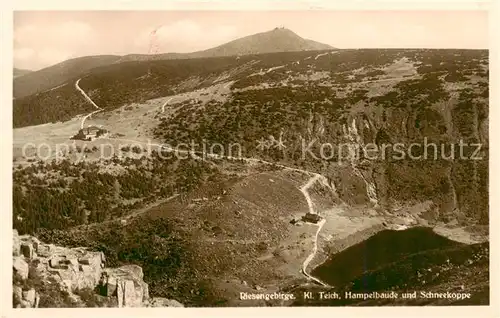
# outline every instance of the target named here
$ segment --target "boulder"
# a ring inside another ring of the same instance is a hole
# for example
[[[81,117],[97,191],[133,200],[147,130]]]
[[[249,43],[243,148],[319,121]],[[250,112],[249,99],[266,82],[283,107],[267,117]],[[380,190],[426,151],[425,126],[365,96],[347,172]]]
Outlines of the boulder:
[[[74,258],[68,258],[66,261],[66,262],[70,269],[72,269],[74,271],[79,271],[79,263],[76,257],[72,257]]]
[[[23,291],[23,299],[27,301],[30,305],[30,307],[33,307],[35,303],[36,293],[35,289],[32,288],[27,291]]]
[[[128,280],[124,279],[122,280],[118,280],[117,289],[118,307],[142,307],[142,301],[144,296],[142,287],[140,285],[136,285],[133,280]]]
[[[28,301],[24,300],[21,300],[20,305],[19,307],[22,308],[30,308],[31,306],[31,305]]]
[[[116,292],[117,288],[117,281],[116,277],[107,277],[106,286],[106,296],[111,297],[109,296],[113,296]]]
[[[147,302],[149,299],[149,288],[148,284],[143,281],[141,285],[143,290],[143,302]]]
[[[95,279],[94,275],[84,275],[86,274],[79,272],[81,273],[77,273],[77,276],[75,281],[74,279],[72,286],[72,290],[74,291],[78,289],[82,289],[87,288],[94,289],[98,284]]]
[[[106,262],[106,258],[104,253],[103,252],[99,252],[101,260],[101,263],[105,263]]]
[[[66,269],[59,268],[59,269],[48,268],[48,272],[53,275],[57,282],[60,286],[62,291],[68,289],[74,292],[79,289],[88,288],[94,289],[98,285],[99,281],[96,276],[101,274],[98,272],[94,272],[90,266],[86,265],[79,265],[81,266],[85,266],[85,272],[81,271],[74,271],[72,268]]]
[[[80,264],[79,267],[79,271],[86,273],[91,273],[93,269],[91,269],[93,268],[89,265]]]
[[[13,258],[13,267],[14,273],[16,273],[24,280],[28,278],[29,271],[29,267],[28,263],[21,257],[19,256]]]
[[[52,255],[52,250],[51,245],[43,244],[39,244],[37,250],[37,254],[42,257],[50,257],[51,253]]]
[[[118,282],[116,291],[118,304],[118,308],[122,308],[123,306],[124,288],[120,281]]]
[[[17,256],[21,255],[21,248],[19,235],[17,230],[14,230],[13,233],[13,250],[12,254],[15,256]]]
[[[70,293],[73,289],[72,289],[73,287],[72,280],[68,279],[64,279],[66,280],[62,280],[62,282],[60,284],[60,290],[63,291]]]
[[[184,307],[184,305],[175,300],[173,300],[161,297],[155,297],[151,299],[148,304],[148,307]]]
[[[37,293],[36,292],[35,303],[33,307],[35,308],[38,308],[40,299],[40,295]]]
[[[63,263],[61,263],[63,264],[59,263],[58,268],[66,270],[70,269],[68,265]]]
[[[73,267],[69,268],[66,270],[62,269],[58,271],[60,278],[61,276],[62,281],[67,280],[71,281],[71,289],[74,291],[78,289],[89,288],[93,289],[99,285],[99,281],[101,276],[101,269],[100,267],[96,269],[91,267],[90,265],[85,265],[79,264],[79,270],[75,271]]]
[[[21,251],[24,256],[29,259],[32,259],[34,256],[34,249],[32,244],[30,243],[22,243],[21,246]]]
[[[49,266],[53,268],[58,268],[59,264],[60,260],[61,261],[60,257],[56,256],[55,256],[49,259]]]
[[[124,284],[124,288],[123,303],[124,307],[140,307],[142,304],[142,289],[136,289],[134,282],[134,281],[130,280],[126,280]]]
[[[31,243],[34,249],[34,252],[37,252],[39,247],[41,243],[40,240],[39,240],[35,237],[31,237]]]
[[[137,265],[124,265],[119,268],[119,269],[124,272],[130,273],[132,275],[136,278],[141,279],[143,279],[144,276],[142,267],[141,267]]]
[[[23,298],[23,294],[22,287],[18,286],[13,286],[13,298],[15,303],[19,304]]]
[[[53,269],[49,270],[49,272],[56,275],[60,277],[60,283],[61,283],[66,280],[72,281],[76,281],[78,278],[78,274],[72,271],[63,269]]]
[[[100,267],[102,257],[101,256],[101,252],[97,253],[89,253],[79,258],[78,260],[80,264],[88,265],[94,267]]]
[[[94,289],[100,286],[100,293],[106,297],[117,296],[118,307],[141,307],[149,305],[149,291],[148,284],[144,282],[144,274],[142,268],[136,265],[127,265],[117,268],[105,268],[106,259],[103,252],[93,252],[83,247],[67,248],[44,243],[28,235],[19,236],[14,230],[13,247],[13,271],[24,280],[28,278],[30,269],[29,259],[37,257],[36,270],[42,279],[53,281],[63,291],[70,293],[70,297],[75,291],[87,288]],[[20,286],[14,286],[13,292],[14,304],[20,308],[37,308],[41,296],[33,289],[23,291]],[[171,300],[160,298],[151,302],[152,306],[162,307],[167,306],[179,307],[183,305]]]
[[[118,287],[120,286],[120,282],[127,281],[132,281],[134,284],[136,292],[136,297],[142,297],[141,300],[146,301],[149,297],[149,291],[148,284],[144,282],[143,277],[143,272],[141,267],[136,265],[127,265],[117,268],[105,269],[105,274],[108,278],[108,281],[114,282],[114,279],[116,279]],[[118,288],[117,289],[118,294]]]

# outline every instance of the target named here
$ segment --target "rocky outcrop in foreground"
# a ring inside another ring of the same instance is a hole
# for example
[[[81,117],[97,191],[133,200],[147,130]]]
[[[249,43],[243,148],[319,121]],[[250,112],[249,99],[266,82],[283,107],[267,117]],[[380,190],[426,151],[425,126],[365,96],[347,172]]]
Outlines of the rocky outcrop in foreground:
[[[149,298],[148,284],[144,282],[142,267],[135,265],[127,265],[116,268],[107,268],[105,255],[101,252],[94,252],[82,247],[74,248],[67,248],[41,242],[35,237],[27,235],[18,236],[18,232],[14,229],[13,242],[13,270],[14,274],[13,305],[18,308],[32,308],[43,307],[40,301],[46,286],[61,293],[73,303],[82,307],[86,307],[85,299],[89,298],[88,292],[84,298],[81,291],[90,291],[90,298],[97,297],[107,300],[105,303],[110,307],[182,307],[183,305],[174,300],[162,298]]]

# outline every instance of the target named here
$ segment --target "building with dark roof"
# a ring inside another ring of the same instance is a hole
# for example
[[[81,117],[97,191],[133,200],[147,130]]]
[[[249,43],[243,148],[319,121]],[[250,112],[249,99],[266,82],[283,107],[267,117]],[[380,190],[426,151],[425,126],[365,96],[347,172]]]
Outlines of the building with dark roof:
[[[317,214],[307,213],[306,215],[302,217],[302,221],[310,223],[315,223],[315,224],[319,222],[322,218]]]
[[[73,139],[78,140],[91,141],[96,138],[106,135],[108,132],[107,130],[99,127],[93,126],[89,126],[79,130],[77,134],[70,138]]]

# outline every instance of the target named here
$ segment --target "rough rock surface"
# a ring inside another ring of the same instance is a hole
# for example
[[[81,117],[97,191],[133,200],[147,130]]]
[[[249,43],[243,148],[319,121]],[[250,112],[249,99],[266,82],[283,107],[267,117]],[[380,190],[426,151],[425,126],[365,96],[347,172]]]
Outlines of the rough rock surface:
[[[13,267],[14,273],[18,274],[22,279],[26,279],[28,278],[29,270],[29,266],[27,262],[21,257],[17,256],[16,255],[13,259]]]
[[[148,285],[143,279],[144,275],[141,267],[136,265],[127,265],[116,268],[105,268],[106,258],[102,252],[94,252],[82,247],[68,248],[43,243],[34,237],[27,235],[18,236],[18,231],[14,231],[13,246],[13,269],[22,281],[29,279],[30,266],[42,280],[47,281],[51,278],[59,285],[59,289],[72,295],[83,289],[99,290],[102,296],[111,297],[117,297],[119,307],[147,307],[173,306],[177,307],[182,305],[175,301],[162,298],[155,298],[150,300]],[[39,296],[35,289],[24,290],[19,286],[14,286],[13,291],[14,303],[21,308],[29,308],[38,307]]]
[[[18,232],[17,230],[14,230],[13,241],[13,256],[19,256],[20,254],[20,242]]]
[[[20,308],[38,308],[39,296],[39,294],[32,288],[27,290],[23,290],[22,287],[18,286],[14,286],[13,289],[13,296],[14,300],[18,305],[15,307]]]
[[[178,301],[160,297],[156,297],[151,299],[148,304],[148,307],[184,307],[184,305],[178,302]]]

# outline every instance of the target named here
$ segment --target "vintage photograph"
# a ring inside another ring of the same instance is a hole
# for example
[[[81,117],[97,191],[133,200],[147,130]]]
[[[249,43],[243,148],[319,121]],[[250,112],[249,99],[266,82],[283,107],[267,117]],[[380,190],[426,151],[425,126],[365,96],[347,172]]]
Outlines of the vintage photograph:
[[[487,10],[303,10],[13,11],[12,182],[12,308],[167,307],[203,307],[490,306],[489,189],[489,45]]]

